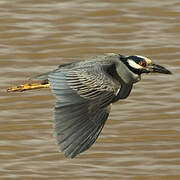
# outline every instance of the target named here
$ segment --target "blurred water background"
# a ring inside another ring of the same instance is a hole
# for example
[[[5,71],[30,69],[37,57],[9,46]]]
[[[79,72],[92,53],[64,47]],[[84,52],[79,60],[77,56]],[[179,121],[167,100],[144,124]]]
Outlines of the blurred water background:
[[[180,0],[154,0],[150,1],[138,0],[112,0],[108,1],[102,0],[93,1],[87,0],[38,0],[0,0],[0,7],[0,180],[9,180],[13,179],[22,180],[62,180],[66,179],[71,180],[121,179],[126,180],[180,180],[180,175],[180,46]],[[21,84],[31,77],[40,73],[49,71],[55,68],[60,64],[69,62],[82,60],[89,57],[103,54],[109,52],[119,53],[125,55],[143,55],[151,58],[154,62],[165,66],[173,72],[172,76],[160,75],[144,75],[141,82],[135,85],[129,98],[113,105],[111,114],[100,136],[93,147],[73,160],[64,158],[62,153],[59,153],[53,135],[53,107],[55,103],[55,99],[48,89],[17,93],[7,93],[6,88],[13,85]]]

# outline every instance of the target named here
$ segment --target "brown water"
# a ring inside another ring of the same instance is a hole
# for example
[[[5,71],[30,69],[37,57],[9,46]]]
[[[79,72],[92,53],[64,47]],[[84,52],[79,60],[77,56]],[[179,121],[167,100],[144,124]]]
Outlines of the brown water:
[[[180,180],[180,175],[180,46],[180,0],[155,0],[149,1],[137,0],[112,0],[108,1],[102,0],[93,1],[87,0],[66,1],[60,0],[0,0],[0,7],[0,135],[0,180],[16,179],[21,180],[55,180],[66,179],[71,180],[80,179],[85,180],[108,179],[156,180]],[[170,76],[162,75],[145,75],[140,83],[136,84],[129,98],[114,104],[109,119],[98,140],[93,147],[73,160],[64,158],[62,153],[58,153],[58,148],[55,144],[55,139],[53,135],[53,108],[55,99],[48,89],[19,93],[6,93],[7,87],[25,82],[28,78],[43,72],[50,71],[60,64],[78,60],[107,52],[113,52],[128,55],[137,54],[147,56],[159,64],[164,65],[174,73]]]

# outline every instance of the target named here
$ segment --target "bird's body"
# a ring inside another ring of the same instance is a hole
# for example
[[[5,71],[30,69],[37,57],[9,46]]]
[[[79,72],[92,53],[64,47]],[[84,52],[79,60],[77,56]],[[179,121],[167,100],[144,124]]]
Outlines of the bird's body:
[[[42,81],[41,86],[44,86],[50,84],[51,91],[56,96],[57,100],[55,107],[54,114],[55,121],[54,126],[55,135],[57,138],[57,144],[60,144],[60,151],[65,151],[65,156],[69,156],[73,157],[89,148],[94,143],[102,129],[107,119],[110,112],[110,104],[111,104],[121,99],[128,97],[131,91],[133,84],[139,81],[142,73],[158,72],[168,74],[171,72],[159,65],[152,64],[150,59],[140,56],[125,56],[118,54],[114,54],[112,53],[82,61],[60,65],[57,69],[48,73],[42,74],[36,77],[36,80]]]

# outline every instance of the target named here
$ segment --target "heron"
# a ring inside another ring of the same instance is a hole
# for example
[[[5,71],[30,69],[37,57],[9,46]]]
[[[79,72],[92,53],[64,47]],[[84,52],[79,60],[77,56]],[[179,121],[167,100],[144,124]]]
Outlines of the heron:
[[[46,88],[50,88],[56,99],[56,103],[54,109],[54,133],[56,137],[56,143],[60,146],[59,151],[64,153],[65,157],[69,156],[73,158],[91,147],[94,143],[102,130],[109,115],[112,104],[128,97],[134,84],[141,80],[141,75],[147,73],[154,73],[171,74],[171,71],[164,67],[157,64],[152,63],[151,59],[144,56],[136,55],[125,56],[120,54],[112,53],[102,55],[90,58],[84,60],[60,65],[53,71],[41,74],[35,77],[33,81],[23,85],[11,87],[6,90],[9,92],[24,91],[33,89]]]

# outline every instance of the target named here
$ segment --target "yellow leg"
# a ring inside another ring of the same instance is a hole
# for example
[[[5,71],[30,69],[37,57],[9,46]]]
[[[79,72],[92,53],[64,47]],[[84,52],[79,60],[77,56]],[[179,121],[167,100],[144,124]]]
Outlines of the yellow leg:
[[[41,83],[32,83],[20,85],[19,86],[9,87],[7,90],[7,92],[18,92],[16,91],[20,92],[28,90],[36,89],[45,88],[49,88],[50,86],[51,85],[47,82],[48,83],[43,83],[39,82]]]

